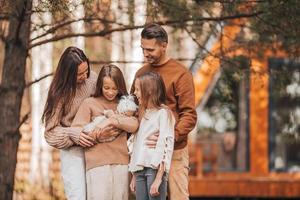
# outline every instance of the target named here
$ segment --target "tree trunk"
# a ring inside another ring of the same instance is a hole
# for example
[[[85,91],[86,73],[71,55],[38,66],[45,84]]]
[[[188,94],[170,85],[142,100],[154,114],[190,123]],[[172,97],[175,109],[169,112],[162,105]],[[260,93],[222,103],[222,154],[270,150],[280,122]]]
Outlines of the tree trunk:
[[[26,60],[28,53],[28,44],[30,33],[30,20],[32,4],[32,0],[16,0],[11,2],[12,10],[9,20],[9,31],[8,36],[5,42],[5,52],[3,69],[2,80],[0,87],[0,164],[0,200],[9,200],[13,198],[14,177],[17,159],[17,155],[18,145],[20,138],[19,125],[20,127],[20,114],[21,102],[25,85],[25,74]]]

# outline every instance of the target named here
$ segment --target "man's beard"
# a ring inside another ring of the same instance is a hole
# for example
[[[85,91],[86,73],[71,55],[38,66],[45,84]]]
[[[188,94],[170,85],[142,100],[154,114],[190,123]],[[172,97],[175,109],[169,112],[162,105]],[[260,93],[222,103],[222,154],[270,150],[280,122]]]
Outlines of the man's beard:
[[[152,65],[158,64],[159,63],[159,59],[154,57],[148,57],[150,58],[146,58],[147,63],[151,64]]]

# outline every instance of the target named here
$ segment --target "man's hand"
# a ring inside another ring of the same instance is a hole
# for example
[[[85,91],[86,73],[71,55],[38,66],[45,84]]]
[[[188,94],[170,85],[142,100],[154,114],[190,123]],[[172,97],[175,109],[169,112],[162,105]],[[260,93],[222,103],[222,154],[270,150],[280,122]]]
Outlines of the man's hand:
[[[155,148],[158,140],[159,134],[159,132],[156,133],[151,135],[147,137],[146,144],[148,148]]]
[[[79,145],[83,147],[90,147],[94,145],[95,144],[95,140],[93,138],[86,134],[82,132],[81,132],[79,136]]]

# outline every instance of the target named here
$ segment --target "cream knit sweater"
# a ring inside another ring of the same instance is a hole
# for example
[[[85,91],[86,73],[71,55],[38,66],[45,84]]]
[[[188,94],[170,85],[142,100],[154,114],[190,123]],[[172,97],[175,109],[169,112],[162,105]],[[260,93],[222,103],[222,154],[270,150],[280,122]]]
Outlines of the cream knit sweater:
[[[78,144],[79,138],[82,128],[78,128],[70,127],[73,120],[77,112],[79,107],[84,100],[89,97],[94,93],[96,86],[97,74],[91,71],[90,76],[85,82],[77,86],[76,93],[72,103],[71,108],[65,116],[57,123],[58,112],[59,108],[56,109],[57,111],[51,119],[46,122],[45,127],[45,131],[44,136],[48,144],[53,147],[60,149],[65,149],[76,144]]]

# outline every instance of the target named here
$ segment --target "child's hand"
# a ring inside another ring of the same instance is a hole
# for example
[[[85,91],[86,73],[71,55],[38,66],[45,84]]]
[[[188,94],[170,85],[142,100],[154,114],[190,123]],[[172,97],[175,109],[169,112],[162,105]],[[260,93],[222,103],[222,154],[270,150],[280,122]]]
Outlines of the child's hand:
[[[153,196],[158,196],[160,194],[159,191],[159,187],[162,181],[160,180],[162,179],[155,179],[150,188],[150,195]]]
[[[95,144],[95,140],[93,138],[86,134],[82,132],[81,132],[79,136],[79,145],[83,147],[90,147],[94,145]]]
[[[87,134],[94,139],[95,142],[97,138],[97,132],[93,131],[91,132],[85,134]]]
[[[130,183],[130,188],[132,192],[135,192],[136,190],[136,184],[135,175],[133,175]]]
[[[108,139],[109,138],[114,137],[120,134],[121,132],[120,130],[115,128],[112,126],[107,126],[100,130],[95,129],[96,135],[97,140],[101,141],[102,140]],[[100,132],[97,132],[98,131]]]

